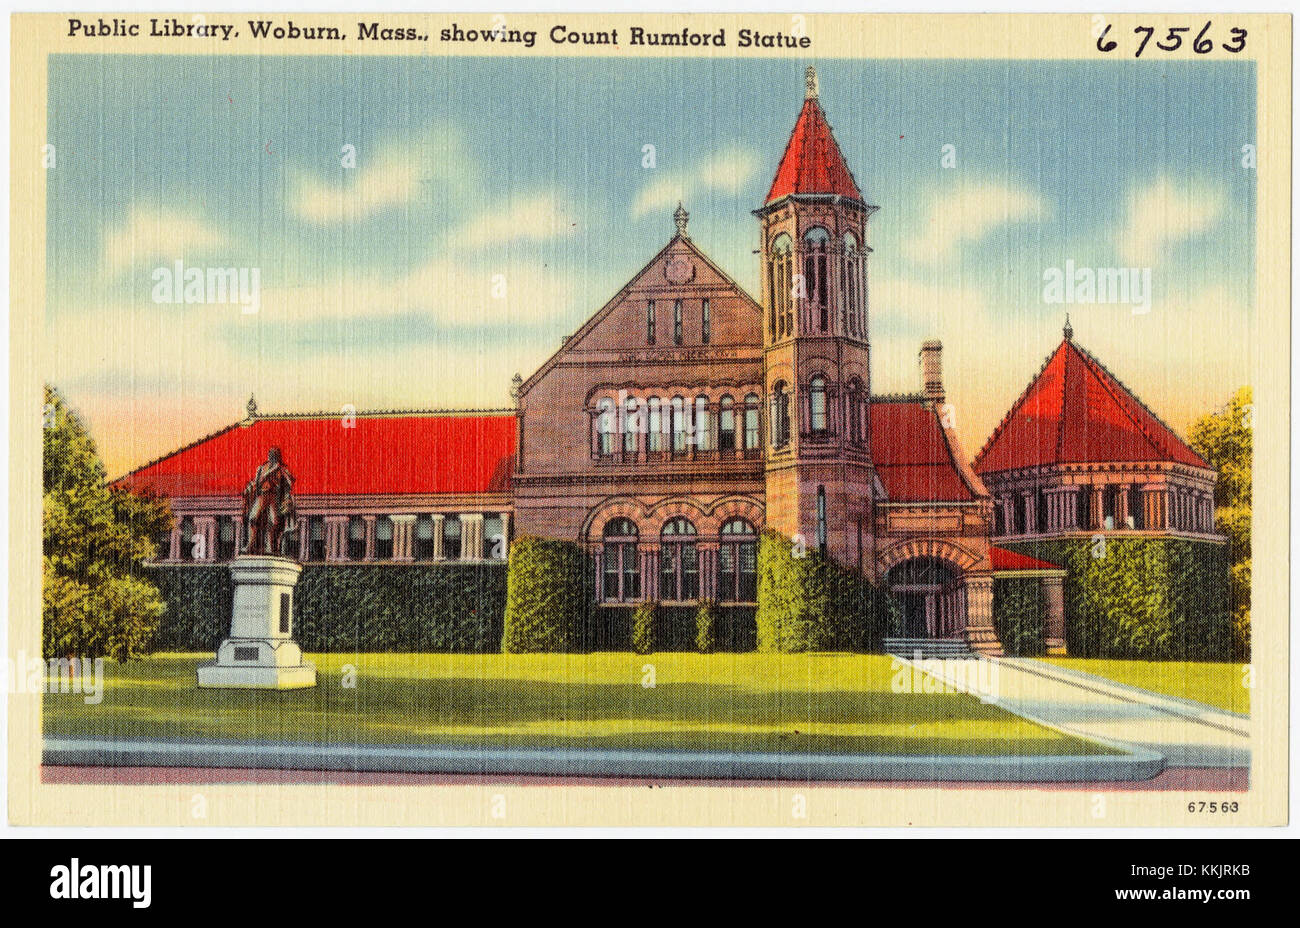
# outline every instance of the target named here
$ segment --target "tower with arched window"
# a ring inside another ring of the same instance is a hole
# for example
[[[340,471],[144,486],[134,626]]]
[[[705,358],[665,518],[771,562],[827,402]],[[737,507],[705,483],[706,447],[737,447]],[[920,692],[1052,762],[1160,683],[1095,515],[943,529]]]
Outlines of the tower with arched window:
[[[824,551],[840,563],[873,574],[872,470],[870,448],[870,386],[866,223],[876,208],[866,203],[846,163],[820,105],[816,72],[807,68],[805,100],[763,207],[755,211],[761,226],[764,367],[767,396],[766,498],[768,526]]]

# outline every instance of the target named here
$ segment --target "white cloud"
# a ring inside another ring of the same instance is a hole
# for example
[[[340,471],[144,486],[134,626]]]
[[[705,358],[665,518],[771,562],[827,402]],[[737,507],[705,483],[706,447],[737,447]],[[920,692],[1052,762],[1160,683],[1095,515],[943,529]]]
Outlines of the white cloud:
[[[737,149],[723,152],[703,162],[696,168],[686,171],[663,172],[642,189],[633,202],[631,212],[634,219],[652,212],[673,210],[679,200],[687,204],[711,191],[736,192],[745,185],[758,169],[758,158],[751,151]]]
[[[461,248],[472,249],[488,246],[499,246],[515,240],[547,240],[571,234],[574,227],[573,219],[557,197],[551,194],[540,194],[513,201],[501,208],[488,210],[468,222],[452,236],[451,244]]]
[[[1133,266],[1151,266],[1157,263],[1169,248],[1214,226],[1223,214],[1225,197],[1221,191],[1201,188],[1195,194],[1177,187],[1167,178],[1161,177],[1149,186],[1132,194],[1125,223],[1117,234],[1116,245],[1121,261]]]
[[[1032,191],[999,183],[985,182],[966,185],[955,192],[934,196],[920,232],[904,244],[905,252],[912,260],[923,263],[935,262],[951,255],[960,245],[979,241],[995,228],[1011,223],[1031,219],[1042,219],[1049,210],[1042,198]]]
[[[175,212],[146,206],[136,206],[122,225],[105,231],[101,238],[100,270],[102,277],[110,278],[122,271],[142,262],[191,258],[195,252],[209,250],[225,245],[228,241],[224,234],[200,219]]]
[[[323,181],[315,177],[304,177],[299,180],[290,206],[298,216],[310,222],[324,224],[362,220],[388,209],[404,206],[427,198],[425,186],[462,187],[474,177],[474,167],[460,133],[447,127],[432,129],[415,138],[389,143],[381,147],[371,156],[363,149],[356,151],[356,168],[341,168],[343,178],[341,183]]]

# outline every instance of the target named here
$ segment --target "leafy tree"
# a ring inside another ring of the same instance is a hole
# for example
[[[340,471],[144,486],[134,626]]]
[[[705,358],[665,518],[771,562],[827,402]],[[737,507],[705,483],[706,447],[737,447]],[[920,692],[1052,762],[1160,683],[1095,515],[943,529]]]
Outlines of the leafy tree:
[[[170,505],[166,499],[106,486],[104,466],[84,425],[55,389],[46,385],[43,444],[43,652],[47,658],[71,655],[125,660],[141,655],[155,631],[165,607],[157,588],[140,576],[137,568],[142,560],[156,556],[155,536],[172,528]]]
[[[633,613],[632,644],[633,651],[639,654],[651,654],[656,648],[655,634],[655,627],[658,609],[657,603],[653,601],[646,601],[637,605]]]
[[[1249,658],[1250,641],[1252,465],[1253,461],[1253,389],[1247,386],[1239,389],[1221,409],[1202,417],[1193,425],[1190,435],[1190,445],[1219,472],[1215,493],[1216,517],[1219,527],[1228,536],[1231,559],[1231,590],[1234,630],[1234,645],[1238,657]]]

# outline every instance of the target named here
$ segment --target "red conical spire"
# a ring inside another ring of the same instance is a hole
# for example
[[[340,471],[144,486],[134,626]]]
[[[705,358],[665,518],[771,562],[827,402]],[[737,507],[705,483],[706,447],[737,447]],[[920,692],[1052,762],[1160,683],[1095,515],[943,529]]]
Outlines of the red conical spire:
[[[806,74],[807,92],[805,102],[795,125],[765,202],[769,203],[790,194],[826,194],[837,195],[861,201],[862,195],[846,163],[818,101],[818,89],[815,69],[809,65]]]

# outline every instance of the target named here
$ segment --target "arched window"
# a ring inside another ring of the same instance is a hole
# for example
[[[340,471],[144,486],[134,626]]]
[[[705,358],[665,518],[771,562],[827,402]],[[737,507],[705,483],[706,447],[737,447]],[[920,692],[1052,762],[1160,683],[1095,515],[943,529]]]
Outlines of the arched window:
[[[640,564],[637,544],[639,532],[635,523],[624,517],[617,517],[607,522],[603,530],[602,559],[603,585],[603,599],[607,601],[620,602],[639,599],[641,595]]]
[[[744,447],[746,451],[755,451],[759,448],[760,435],[759,396],[755,392],[745,395],[744,428]]]
[[[827,402],[826,379],[819,374],[811,378],[809,399],[810,405],[810,427],[814,436],[821,436],[825,434],[828,428],[827,417]]]
[[[687,518],[679,516],[668,521],[661,530],[659,593],[661,599],[668,601],[689,601],[699,599],[699,568],[695,526]]]
[[[599,457],[609,457],[613,455],[615,446],[615,409],[613,401],[608,398],[602,398],[597,405],[597,445]]]
[[[804,280],[806,297],[809,305],[817,308],[820,330],[824,332],[829,328],[829,283],[827,270],[829,235],[823,227],[813,227],[803,237],[804,255]]]
[[[736,429],[734,401],[730,395],[724,395],[719,401],[718,430],[718,447],[721,452],[733,452],[736,447]]]
[[[770,326],[773,338],[785,337],[793,331],[793,315],[791,294],[793,285],[792,250],[792,240],[788,234],[782,232],[773,241],[770,249],[769,272],[769,282],[771,305]]]
[[[779,381],[773,386],[771,419],[772,425],[772,443],[774,448],[782,448],[789,444],[790,436],[790,400],[784,381]]]
[[[709,451],[712,447],[711,419],[709,409],[709,404],[707,396],[701,395],[695,399],[694,410],[695,442],[698,451]]]
[[[753,525],[743,518],[733,518],[724,523],[720,531],[721,541],[718,552],[717,600],[725,602],[755,602],[757,587],[756,555],[757,551],[757,534]]]
[[[662,452],[664,445],[663,438],[664,426],[661,405],[661,400],[657,397],[651,397],[648,402],[647,450],[651,452]]]
[[[672,452],[674,456],[686,454],[686,428],[684,400],[681,396],[674,396],[671,401],[671,410]]]

